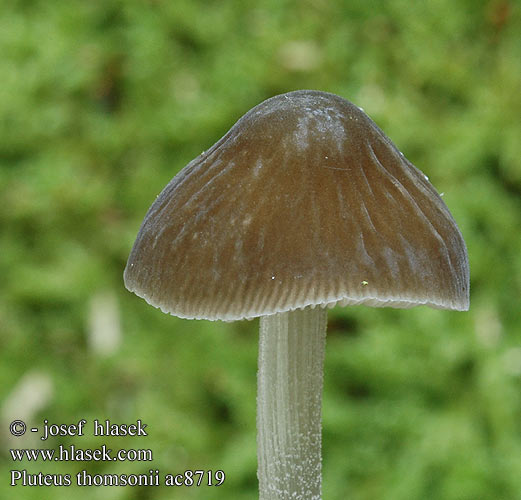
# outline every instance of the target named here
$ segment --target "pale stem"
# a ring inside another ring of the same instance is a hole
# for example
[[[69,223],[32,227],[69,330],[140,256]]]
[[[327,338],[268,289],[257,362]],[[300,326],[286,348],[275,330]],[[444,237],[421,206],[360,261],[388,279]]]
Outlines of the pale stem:
[[[317,307],[260,317],[260,329],[258,373],[257,420],[258,474],[261,500],[319,500],[321,496],[321,415],[324,359],[327,317],[327,309]]]

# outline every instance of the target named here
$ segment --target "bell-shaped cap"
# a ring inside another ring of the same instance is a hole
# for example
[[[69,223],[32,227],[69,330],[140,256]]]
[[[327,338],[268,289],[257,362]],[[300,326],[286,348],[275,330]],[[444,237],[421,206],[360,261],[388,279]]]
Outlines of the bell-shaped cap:
[[[338,96],[318,91],[295,91],[268,99],[245,114],[220,141],[187,165],[162,191],[150,208],[142,224],[125,270],[125,286],[163,311],[185,318],[234,320],[272,314],[309,306],[330,306],[338,303],[399,307],[420,305],[465,311],[469,304],[469,268],[465,243],[450,212],[425,175],[414,167],[361,109]]]

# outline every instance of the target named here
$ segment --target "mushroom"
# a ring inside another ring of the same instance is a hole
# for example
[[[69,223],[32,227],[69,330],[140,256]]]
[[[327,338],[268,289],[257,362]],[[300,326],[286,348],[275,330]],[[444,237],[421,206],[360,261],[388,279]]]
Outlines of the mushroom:
[[[321,412],[327,309],[337,304],[403,308],[424,305],[440,309],[467,310],[469,305],[469,268],[465,243],[450,212],[425,175],[414,167],[361,109],[338,96],[320,91],[303,90],[272,97],[250,110],[217,143],[182,169],[161,192],[146,214],[127,263],[124,276],[126,287],[162,311],[184,318],[232,321],[260,317],[257,413],[258,474],[261,499],[319,499],[321,495]]]

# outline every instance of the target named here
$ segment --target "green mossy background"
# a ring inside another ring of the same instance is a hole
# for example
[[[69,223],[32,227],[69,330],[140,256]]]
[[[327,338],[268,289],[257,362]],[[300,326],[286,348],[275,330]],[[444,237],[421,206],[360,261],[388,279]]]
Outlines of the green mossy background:
[[[329,316],[323,412],[323,493],[325,499],[388,500],[478,500],[521,499],[521,13],[515,0],[363,1],[125,0],[85,1],[3,0],[0,12],[0,419],[0,497],[27,499],[249,499],[257,497],[255,425],[257,321],[229,323],[181,320],[161,313],[124,289],[122,278],[125,262],[145,212],[160,190],[186,163],[221,137],[243,113],[269,96],[306,87],[336,93],[362,107],[442,193],[467,242],[471,267],[471,308],[468,314],[427,309],[397,310],[356,307],[332,309]],[[15,416],[41,428],[43,418],[55,423],[89,422],[85,437],[51,438],[44,447],[73,444],[82,448],[150,448],[154,462],[12,463],[7,448],[42,446],[30,432],[23,438],[10,438],[7,425]],[[221,488],[9,487],[10,469],[73,475],[85,468],[90,474],[131,473],[178,473],[187,469],[224,470],[227,478]],[[94,438],[89,428],[95,418],[119,423],[146,422],[148,438]],[[92,322],[106,314],[112,315],[112,334],[120,324],[121,340],[108,356],[91,346]]]

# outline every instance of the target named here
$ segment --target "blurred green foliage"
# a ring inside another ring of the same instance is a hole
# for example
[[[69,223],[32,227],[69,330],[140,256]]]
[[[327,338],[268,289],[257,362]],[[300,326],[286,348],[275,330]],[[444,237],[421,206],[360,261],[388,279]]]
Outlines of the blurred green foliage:
[[[470,313],[457,313],[420,308],[404,311],[358,307],[333,309],[329,317],[323,416],[324,499],[453,500],[521,499],[521,5],[513,0],[365,1],[124,0],[86,1],[3,0],[0,15],[0,391],[1,409],[0,494],[1,498],[51,499],[249,499],[257,496],[255,425],[257,322],[220,323],[181,320],[161,313],[124,289],[121,274],[141,220],[156,194],[186,163],[221,137],[242,114],[265,98],[290,90],[312,88],[336,93],[362,106],[408,157],[431,178],[457,220],[468,245],[472,275]],[[147,438],[53,437],[43,445],[74,444],[78,447],[151,448],[154,462],[12,463],[7,448],[39,446],[36,437],[10,438],[7,423],[15,416],[28,418],[28,425],[77,422],[81,418],[131,423],[141,418],[148,426]],[[144,473],[156,468],[163,474],[193,469],[223,469],[228,477],[220,488],[50,488],[8,487],[10,468],[53,473]],[[100,308],[94,297],[112,297],[113,334],[120,320],[121,342],[107,354],[94,347],[90,338]],[[20,388],[29,391],[20,404]]]

